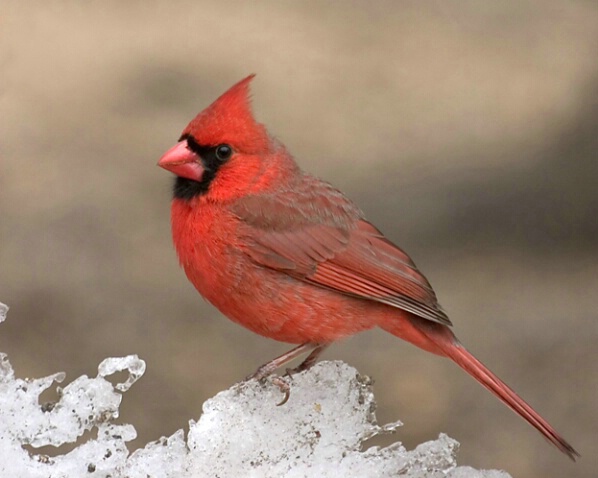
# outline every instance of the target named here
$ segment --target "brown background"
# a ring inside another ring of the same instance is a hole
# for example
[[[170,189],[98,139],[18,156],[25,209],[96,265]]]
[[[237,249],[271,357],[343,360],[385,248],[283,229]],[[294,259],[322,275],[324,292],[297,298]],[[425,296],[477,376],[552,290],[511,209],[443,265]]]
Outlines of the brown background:
[[[226,320],[200,299],[178,268],[169,232],[170,175],[154,165],[161,154],[175,142],[188,120],[232,84],[253,71],[258,74],[253,86],[256,115],[289,147],[303,167],[335,183],[361,205],[372,222],[408,251],[433,283],[463,342],[555,425],[584,456],[578,464],[571,463],[453,364],[418,351],[377,330],[334,346],[325,357],[345,360],[376,379],[379,421],[404,420],[399,437],[409,447],[445,432],[462,442],[459,462],[482,468],[503,468],[518,477],[593,476],[597,468],[598,350],[598,3],[589,0],[497,1],[492,0],[340,2],[6,2],[0,6],[0,300],[12,306],[8,321],[0,327],[0,350],[7,352],[19,376],[40,376],[64,369],[70,378],[94,372],[104,357],[137,353],[149,363],[145,377],[125,396],[121,420],[134,424],[141,435],[135,446],[172,432],[199,416],[202,402],[289,347],[253,335]]]

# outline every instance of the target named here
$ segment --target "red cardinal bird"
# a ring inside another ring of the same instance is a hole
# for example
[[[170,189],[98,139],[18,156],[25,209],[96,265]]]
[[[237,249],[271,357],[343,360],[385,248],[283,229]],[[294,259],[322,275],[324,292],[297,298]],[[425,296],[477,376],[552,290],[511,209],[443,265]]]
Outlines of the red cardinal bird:
[[[318,356],[332,342],[375,327],[379,327],[429,352],[451,359],[535,428],[571,459],[580,455],[539,414],[463,347],[450,329],[451,322],[440,306],[430,284],[406,253],[386,238],[344,194],[329,184],[301,170],[283,144],[270,137],[264,126],[253,119],[249,98],[249,84],[253,75],[236,84],[192,120],[184,130],[177,144],[163,155],[158,164],[176,175],[171,217],[173,238],[180,262],[188,278],[201,295],[232,320],[256,333],[276,340],[300,345],[289,352],[260,367],[252,377],[262,379],[287,362],[310,350],[310,355],[296,370],[305,370],[315,363]],[[288,394],[286,383],[278,379],[278,384]]]

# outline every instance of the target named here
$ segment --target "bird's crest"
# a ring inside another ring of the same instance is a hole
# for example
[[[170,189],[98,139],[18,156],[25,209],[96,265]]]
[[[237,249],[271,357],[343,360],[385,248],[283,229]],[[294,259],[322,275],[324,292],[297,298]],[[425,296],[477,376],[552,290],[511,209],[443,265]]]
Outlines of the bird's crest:
[[[268,133],[263,125],[255,121],[251,108],[249,85],[255,75],[253,74],[234,85],[194,118],[184,130],[182,136],[189,135],[199,144],[205,146],[213,146],[224,143],[230,144],[234,149],[249,154],[259,153],[267,150],[270,143]]]

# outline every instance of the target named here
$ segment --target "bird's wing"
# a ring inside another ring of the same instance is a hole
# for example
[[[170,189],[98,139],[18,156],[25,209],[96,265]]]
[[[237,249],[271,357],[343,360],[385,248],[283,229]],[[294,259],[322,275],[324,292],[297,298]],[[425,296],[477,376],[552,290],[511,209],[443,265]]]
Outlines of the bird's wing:
[[[379,302],[402,309],[422,318],[447,325],[452,325],[446,314],[439,305],[435,294],[426,278],[422,275],[407,254],[384,237],[382,233],[367,221],[341,214],[324,214],[316,214],[317,221],[313,221],[314,203],[309,205],[309,215],[301,208],[301,204],[284,203],[269,199],[253,201],[249,208],[246,203],[235,208],[235,213],[240,219],[239,235],[242,250],[257,264],[283,272],[295,278],[348,295]]]

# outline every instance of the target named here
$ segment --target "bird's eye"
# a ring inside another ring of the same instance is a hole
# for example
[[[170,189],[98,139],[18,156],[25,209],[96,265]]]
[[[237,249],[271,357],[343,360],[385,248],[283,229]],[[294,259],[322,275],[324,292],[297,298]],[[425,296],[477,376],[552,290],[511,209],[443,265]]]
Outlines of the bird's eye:
[[[227,161],[232,155],[233,151],[231,147],[229,145],[225,144],[220,144],[222,145],[218,145],[215,149],[215,155],[218,160],[222,162]]]

